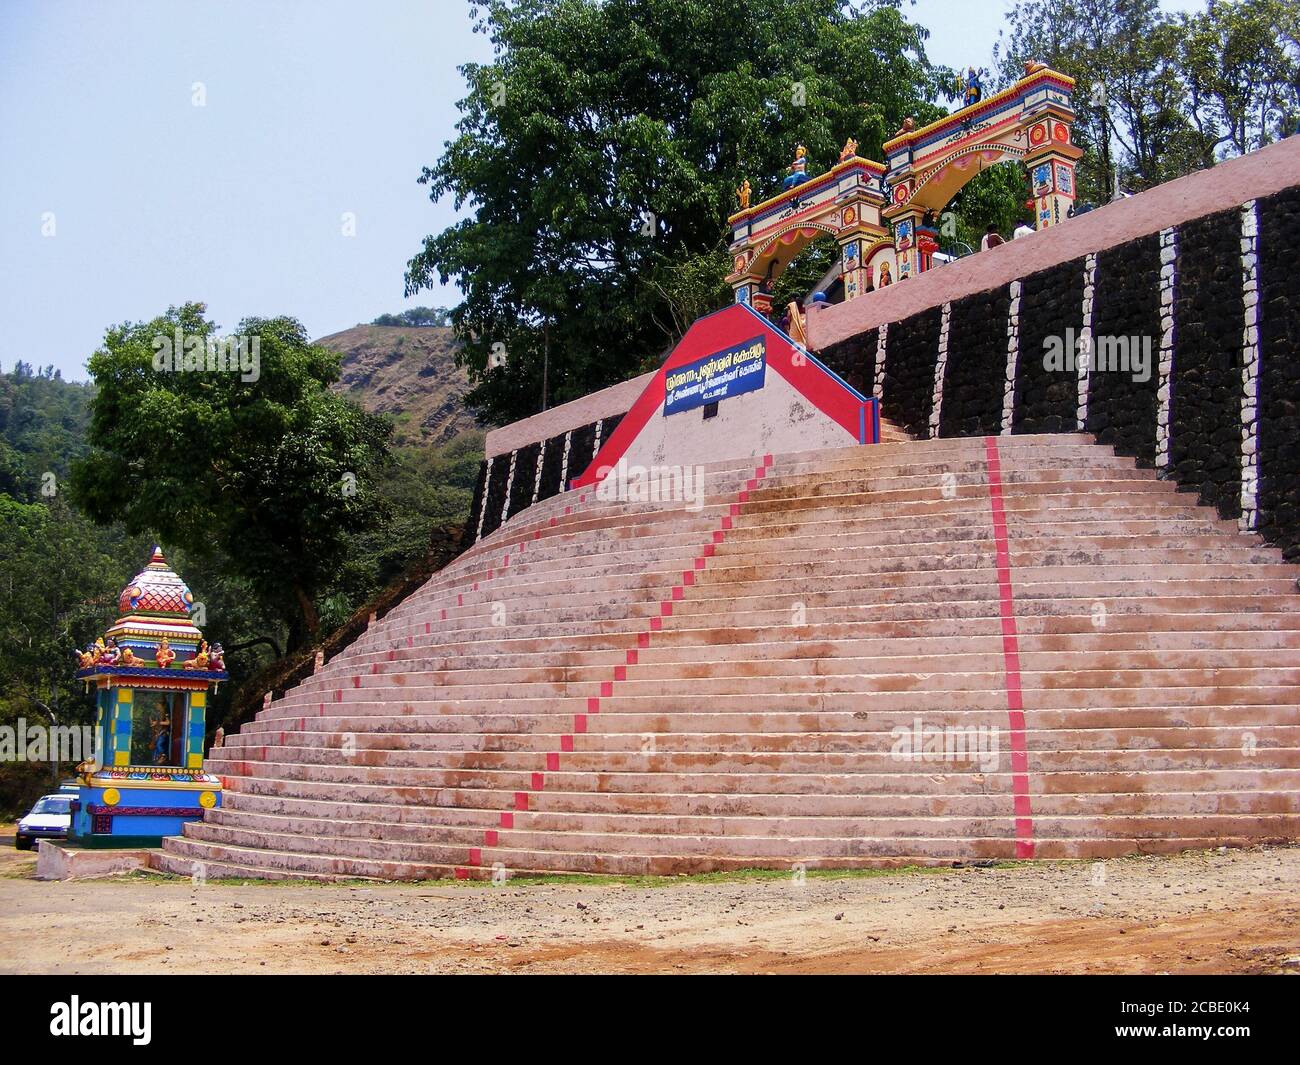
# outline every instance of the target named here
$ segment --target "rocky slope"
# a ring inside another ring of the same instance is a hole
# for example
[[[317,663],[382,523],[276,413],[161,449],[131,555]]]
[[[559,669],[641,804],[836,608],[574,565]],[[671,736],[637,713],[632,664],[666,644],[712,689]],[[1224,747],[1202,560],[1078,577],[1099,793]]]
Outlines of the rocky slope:
[[[394,442],[408,444],[443,444],[462,432],[477,427],[471,413],[463,406],[462,397],[469,388],[465,371],[454,364],[456,344],[451,329],[439,327],[400,327],[362,325],[320,338],[317,342],[342,354],[342,378],[336,388],[353,396],[369,411],[392,415],[397,423]]]

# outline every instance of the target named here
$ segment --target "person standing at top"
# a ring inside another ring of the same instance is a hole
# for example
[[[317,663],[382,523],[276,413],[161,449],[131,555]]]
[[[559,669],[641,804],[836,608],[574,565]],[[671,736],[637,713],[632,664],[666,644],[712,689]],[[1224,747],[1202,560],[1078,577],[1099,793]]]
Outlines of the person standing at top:
[[[980,250],[985,251],[1005,243],[1004,239],[1000,235],[995,224],[990,224],[981,240]]]
[[[1027,235],[1032,235],[1035,231],[1028,223],[1022,220],[1017,225],[1013,233],[1013,239],[1017,239]]]

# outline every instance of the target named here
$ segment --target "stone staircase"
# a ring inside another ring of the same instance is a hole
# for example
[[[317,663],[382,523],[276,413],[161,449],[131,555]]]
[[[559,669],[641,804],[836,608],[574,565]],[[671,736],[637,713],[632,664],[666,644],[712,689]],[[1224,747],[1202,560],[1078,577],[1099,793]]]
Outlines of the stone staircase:
[[[673,873],[752,867],[851,867],[993,858],[1079,858],[1291,839],[1300,834],[1300,633],[1295,566],[1185,494],[1081,434],[911,441],[882,425],[882,444],[710,465],[704,507],[601,501],[593,490],[565,493],[513,517],[208,757],[227,783],[222,806],[166,842],[153,861],[162,871],[220,876],[407,879],[542,872]]]

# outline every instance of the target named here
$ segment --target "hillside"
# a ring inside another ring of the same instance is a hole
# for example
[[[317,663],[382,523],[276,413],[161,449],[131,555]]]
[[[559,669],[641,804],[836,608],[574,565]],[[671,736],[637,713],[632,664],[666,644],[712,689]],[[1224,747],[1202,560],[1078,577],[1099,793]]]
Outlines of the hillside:
[[[362,325],[320,338],[318,343],[342,354],[342,378],[336,388],[349,394],[370,411],[394,416],[397,426],[394,442],[404,444],[443,444],[464,431],[476,428],[473,416],[463,407],[462,398],[468,387],[465,371],[454,364],[455,341],[449,328],[438,327],[401,327]]]

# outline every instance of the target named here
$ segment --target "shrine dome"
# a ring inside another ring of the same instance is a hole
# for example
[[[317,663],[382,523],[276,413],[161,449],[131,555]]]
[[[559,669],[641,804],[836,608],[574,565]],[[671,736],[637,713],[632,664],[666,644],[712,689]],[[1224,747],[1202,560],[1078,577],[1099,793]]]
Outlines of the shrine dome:
[[[169,566],[160,547],[155,546],[147,566],[130,581],[120,594],[118,606],[120,616],[141,614],[189,619],[194,605],[194,597],[186,584]]]

